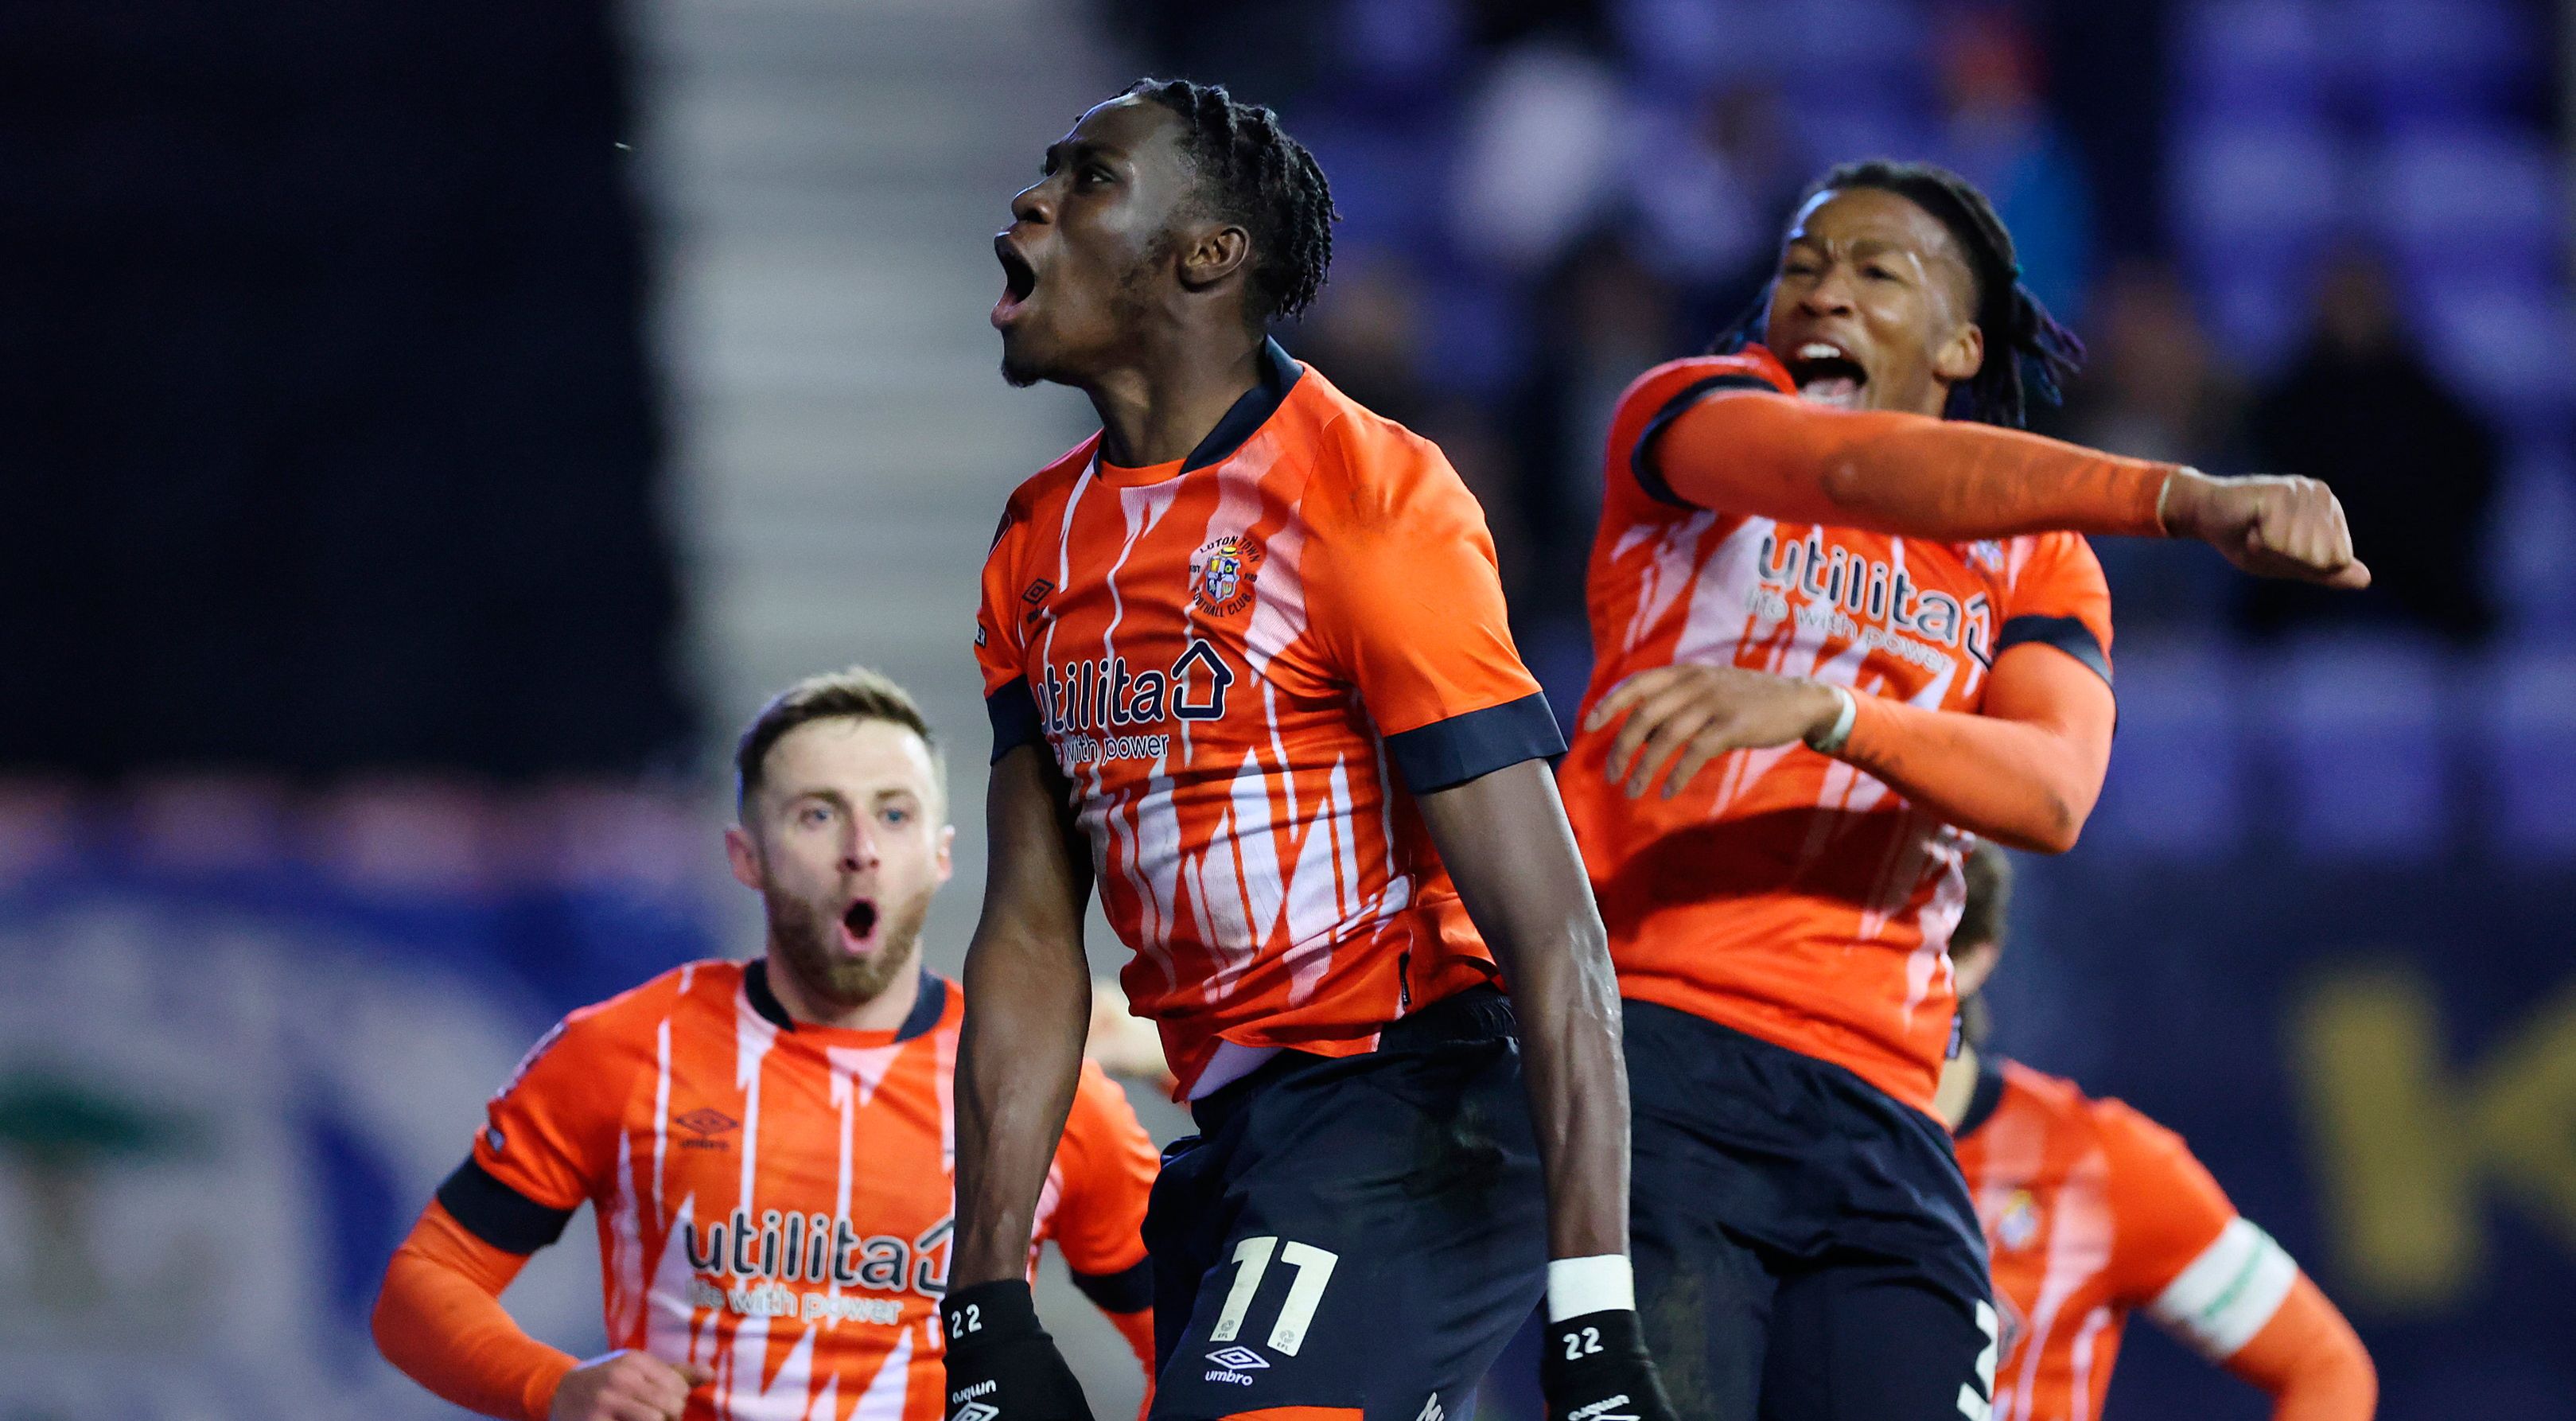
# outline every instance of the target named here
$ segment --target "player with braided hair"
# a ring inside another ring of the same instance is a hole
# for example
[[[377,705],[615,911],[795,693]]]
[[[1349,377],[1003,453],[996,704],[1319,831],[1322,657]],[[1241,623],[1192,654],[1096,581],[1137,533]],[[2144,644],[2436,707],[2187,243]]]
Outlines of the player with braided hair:
[[[2082,349],[2020,285],[2010,236],[1971,184],[1931,166],[1872,161],[1833,169],[1797,209],[1766,297],[1718,354],[1658,366],[1625,393],[1611,424],[1604,514],[1588,577],[1596,667],[1561,783],[1612,939],[1634,1097],[1633,1245],[1646,1334],[1686,1415],[1916,1421],[1986,1414],[1996,1336],[1980,1229],[1932,1100],[1957,1004],[1944,947],[1961,904],[1961,855],[1976,835],[2044,852],[2072,845],[2103,783],[2113,728],[2108,590],[2083,533],[2199,537],[2248,570],[2350,587],[2367,583],[2332,494],[2310,479],[2225,479],[2042,439],[2011,427],[2074,372]]]
[[[993,312],[1008,380],[1067,383],[1090,396],[1102,428],[1013,494],[987,561],[975,641],[994,730],[988,894],[970,949],[958,1085],[956,1248],[944,1310],[951,1421],[1074,1421],[1088,1408],[1030,1305],[1029,1232],[1076,1079],[1091,995],[1080,925],[1092,889],[1134,958],[1120,980],[1137,1013],[1152,1019],[1201,1133],[1168,1150],[1144,1228],[1155,1283],[1156,1418],[1405,1421],[1472,1414],[1476,1381],[1543,1295],[1555,1325],[1548,1393],[1556,1417],[1671,1418],[1640,1339],[1627,1256],[1627,1109],[1615,987],[1601,925],[1548,765],[1564,742],[1512,644],[1483,513],[1436,447],[1353,402],[1265,334],[1314,298],[1329,262],[1334,211],[1325,175],[1271,114],[1210,86],[1147,80],[1091,110],[1055,145],[996,242],[1005,289]]]

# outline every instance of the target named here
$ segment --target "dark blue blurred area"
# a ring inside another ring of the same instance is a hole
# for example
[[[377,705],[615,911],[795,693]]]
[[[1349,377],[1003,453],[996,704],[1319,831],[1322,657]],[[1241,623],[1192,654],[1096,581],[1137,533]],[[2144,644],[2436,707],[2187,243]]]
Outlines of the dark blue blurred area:
[[[687,752],[691,719],[675,674],[677,597],[656,507],[661,431],[641,334],[644,277],[636,196],[615,142],[628,133],[627,83],[605,5],[204,5],[138,0],[110,6],[39,4],[0,8],[0,264],[13,274],[0,319],[0,424],[8,428],[9,513],[0,526],[0,665],[45,694],[0,696],[0,764],[100,775],[144,767],[231,765],[325,774],[384,765],[521,775],[633,771]]]
[[[462,1158],[486,1098],[552,1020],[683,961],[720,954],[703,880],[714,847],[694,808],[640,793],[563,788],[502,796],[435,782],[365,784],[306,794],[250,778],[141,782],[113,795],[22,789],[0,795],[0,1102],[0,1289],[0,1352],[15,1378],[12,1417],[455,1416],[377,1358],[365,1326],[387,1260],[436,1184]],[[509,1302],[532,1333],[596,1351],[600,1303],[583,1225]]]

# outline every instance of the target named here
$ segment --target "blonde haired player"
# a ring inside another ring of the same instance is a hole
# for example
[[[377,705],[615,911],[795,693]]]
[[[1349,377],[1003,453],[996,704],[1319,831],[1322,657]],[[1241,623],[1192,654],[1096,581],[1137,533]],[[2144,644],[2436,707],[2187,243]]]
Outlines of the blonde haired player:
[[[957,986],[918,965],[918,933],[951,864],[942,765],[935,737],[908,695],[880,674],[857,670],[800,681],[761,711],[738,745],[739,821],[724,837],[734,875],[765,901],[768,955],[758,960],[691,962],[612,1000],[574,1012],[538,1043],[490,1105],[488,1122],[391,1262],[374,1319],[386,1357],[438,1395],[477,1412],[524,1421],[843,1417],[867,1421],[929,1421],[939,1415],[943,1348],[935,1311],[949,1272],[954,1165],[953,1075],[964,1008]],[[1139,1229],[1157,1158],[1122,1094],[1096,1066],[1085,1066],[1038,1205],[1038,1238],[1053,1237],[1084,1290],[1149,1357],[1151,1289]],[[584,1363],[524,1334],[497,1302],[503,1287],[585,1200],[596,1208],[611,1353]]]

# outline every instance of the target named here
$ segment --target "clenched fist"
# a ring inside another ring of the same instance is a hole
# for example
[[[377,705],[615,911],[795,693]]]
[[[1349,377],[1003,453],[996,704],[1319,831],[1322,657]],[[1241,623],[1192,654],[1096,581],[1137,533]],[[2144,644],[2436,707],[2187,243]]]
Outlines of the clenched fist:
[[[2315,479],[2292,476],[2213,477],[2186,468],[2172,477],[2164,494],[2163,521],[2170,536],[2206,541],[2242,570],[2260,576],[2305,581],[2351,591],[2369,586],[2369,569],[2356,558],[2342,507],[2329,488]]]
[[[593,1359],[562,1378],[549,1407],[550,1421],[675,1421],[682,1415],[689,1391],[712,1380],[712,1373],[693,1364],[674,1365],[640,1351],[621,1350]]]

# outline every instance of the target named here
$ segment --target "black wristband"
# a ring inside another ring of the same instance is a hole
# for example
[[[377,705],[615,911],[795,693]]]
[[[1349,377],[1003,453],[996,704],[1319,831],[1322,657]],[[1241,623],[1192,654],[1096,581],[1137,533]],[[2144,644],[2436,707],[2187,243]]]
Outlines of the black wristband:
[[[1018,1279],[1003,1279],[974,1285],[945,1295],[939,1306],[949,1351],[972,1350],[1030,1337],[1046,1337],[1035,1309],[1033,1294],[1027,1281]]]
[[[1549,1322],[1540,1375],[1550,1421],[1673,1421],[1674,1413],[1645,1346],[1638,1315],[1630,1309],[1609,1309]]]

